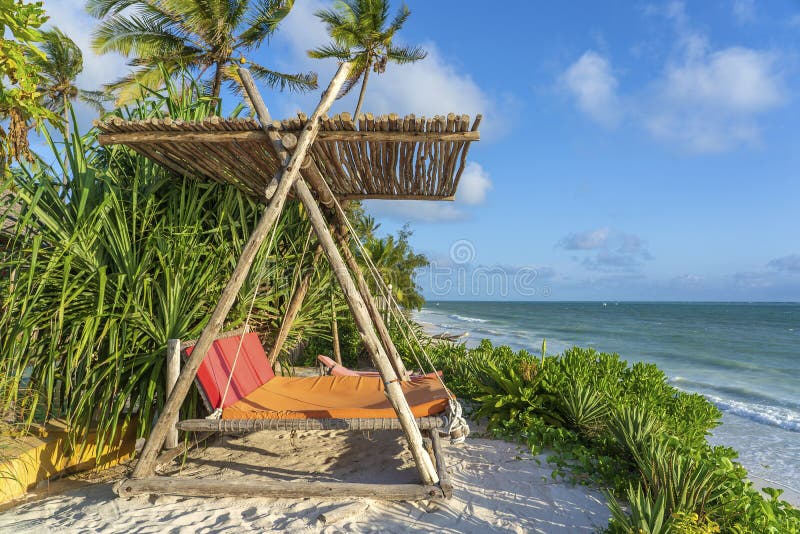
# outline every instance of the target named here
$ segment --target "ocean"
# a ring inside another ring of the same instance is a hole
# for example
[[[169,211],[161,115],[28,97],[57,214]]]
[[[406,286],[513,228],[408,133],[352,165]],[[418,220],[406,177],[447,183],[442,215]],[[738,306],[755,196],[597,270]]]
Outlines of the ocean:
[[[575,345],[618,354],[629,362],[644,361],[658,364],[675,387],[704,395],[723,411],[723,424],[712,431],[711,443],[731,446],[740,453],[739,461],[754,475],[796,492],[800,489],[800,303],[666,303],[620,302],[442,302],[431,301],[414,318],[432,332],[469,333],[465,343],[473,347],[483,339],[539,354],[543,337],[547,339],[547,354],[555,354]]]

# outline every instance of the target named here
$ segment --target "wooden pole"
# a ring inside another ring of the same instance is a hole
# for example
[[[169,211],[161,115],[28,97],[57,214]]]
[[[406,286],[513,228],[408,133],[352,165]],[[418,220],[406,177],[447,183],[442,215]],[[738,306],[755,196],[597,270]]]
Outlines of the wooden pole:
[[[279,184],[243,250],[231,277],[223,291],[215,308],[194,349],[165,404],[164,409],[155,425],[132,474],[132,478],[143,478],[154,474],[158,453],[165,439],[170,424],[177,415],[201,364],[215,337],[220,331],[226,317],[249,271],[256,254],[281,212],[291,187],[297,180],[301,165],[319,129],[319,118],[328,111],[349,73],[351,65],[343,62],[324,94],[308,125],[301,135],[294,153],[289,158],[286,151],[278,152],[283,164],[278,174]],[[239,69],[248,75],[241,77],[258,112],[259,105],[265,107],[247,70]]]
[[[180,339],[169,339],[167,343],[166,373],[166,392],[167,398],[171,394],[180,374],[180,347],[181,343]],[[171,449],[178,447],[178,431],[175,425],[179,422],[179,413],[176,413],[170,424],[165,441],[164,448]]]
[[[314,272],[315,267],[322,253],[322,248],[317,244],[313,257],[310,271],[304,274],[288,305],[275,340],[270,351],[268,356],[271,365],[274,365],[287,338],[294,322],[301,308],[309,289]]]
[[[439,479],[431,458],[423,446],[421,433],[402,390],[398,377],[380,341],[373,330],[373,323],[365,302],[352,279],[330,232],[326,221],[307,184],[302,180],[297,180],[294,185],[295,194],[305,208],[319,241],[322,246],[346,298],[361,338],[369,353],[385,384],[385,393],[394,409],[402,426],[422,480],[424,485],[437,484]]]
[[[437,485],[351,483],[341,482],[309,482],[294,480],[251,480],[246,478],[239,480],[213,480],[155,476],[146,478],[122,480],[117,489],[118,494],[125,497],[147,494],[232,498],[240,497],[301,499],[311,497],[321,497],[327,500],[349,500],[360,497],[394,501],[425,500],[436,500],[444,498],[442,490]]]
[[[341,347],[339,337],[337,317],[336,313],[335,296],[332,289],[331,294],[331,304],[332,322],[331,326],[332,330],[332,343],[334,358],[337,364],[342,365]]]

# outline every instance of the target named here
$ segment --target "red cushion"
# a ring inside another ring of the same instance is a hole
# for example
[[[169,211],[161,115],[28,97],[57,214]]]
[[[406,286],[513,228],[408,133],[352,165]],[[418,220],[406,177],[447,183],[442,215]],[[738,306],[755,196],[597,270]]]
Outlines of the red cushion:
[[[216,340],[202,362],[197,374],[197,380],[212,408],[226,407],[235,403],[275,377],[257,333],[252,332],[244,335],[235,369],[233,365],[241,336],[233,336]],[[233,367],[233,376],[223,403],[221,399]],[[187,347],[186,353],[190,355],[194,347]]]

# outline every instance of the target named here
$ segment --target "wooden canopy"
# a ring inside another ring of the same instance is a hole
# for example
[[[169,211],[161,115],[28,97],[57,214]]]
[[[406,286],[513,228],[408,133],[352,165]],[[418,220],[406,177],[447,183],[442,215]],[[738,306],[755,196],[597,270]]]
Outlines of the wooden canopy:
[[[463,172],[470,143],[479,140],[480,115],[471,124],[469,116],[451,114],[430,118],[389,114],[375,118],[372,114],[361,114],[355,122],[347,112],[332,117],[322,116],[319,121],[319,132],[308,154],[326,180],[333,194],[341,200],[392,199],[452,200]],[[112,118],[96,124],[101,133],[100,144],[124,144],[182,175],[191,175],[234,184],[261,200],[271,180],[282,167],[268,135],[269,130],[279,133],[286,149],[291,151],[307,122],[306,114],[299,114],[297,118],[268,122],[266,129],[254,119],[224,119],[217,117],[191,122],[167,118],[133,121]]]

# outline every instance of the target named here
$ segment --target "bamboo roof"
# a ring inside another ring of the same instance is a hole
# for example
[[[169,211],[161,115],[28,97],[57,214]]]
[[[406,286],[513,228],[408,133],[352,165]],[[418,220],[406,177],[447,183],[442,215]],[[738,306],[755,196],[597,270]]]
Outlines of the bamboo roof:
[[[464,167],[470,143],[479,139],[480,114],[471,124],[469,116],[451,114],[431,118],[408,116],[361,114],[355,122],[347,112],[333,117],[322,116],[319,131],[309,153],[335,195],[341,199],[402,199],[453,200]],[[188,175],[234,184],[260,199],[281,165],[267,134],[256,119],[227,119],[211,117],[200,121],[184,121],[171,118],[129,121],[114,117],[98,123],[100,145],[123,144],[181,175]],[[267,126],[280,134],[284,147],[291,152],[297,137],[308,119],[303,113],[294,118],[273,122]]]

